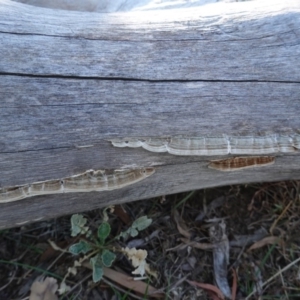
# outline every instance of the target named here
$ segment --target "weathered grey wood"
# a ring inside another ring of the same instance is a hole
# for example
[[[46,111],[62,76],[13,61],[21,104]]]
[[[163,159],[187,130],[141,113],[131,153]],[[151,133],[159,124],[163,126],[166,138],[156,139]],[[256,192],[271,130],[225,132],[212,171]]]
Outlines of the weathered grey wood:
[[[259,1],[240,3],[219,3],[191,9],[172,11],[107,14],[86,13],[46,9],[3,0],[1,4],[0,17],[1,22],[0,27],[0,46],[1,54],[5,61],[1,65],[1,72],[6,73],[83,77],[155,80],[218,80],[299,81],[300,76],[299,72],[290,72],[300,67],[298,46],[300,35],[299,0],[277,1]]]
[[[1,205],[1,209],[0,228],[16,226],[31,222],[56,216],[60,216],[67,213],[72,213],[99,208],[105,206],[139,199],[140,200],[151,197],[216,186],[221,183],[225,185],[235,184],[243,182],[255,182],[277,180],[287,180],[293,178],[300,178],[300,156],[283,156],[277,158],[276,164],[266,168],[249,169],[239,172],[226,173],[213,170],[207,168],[207,163],[203,160],[196,162],[165,165],[157,168],[156,173],[145,181],[139,183],[126,188],[109,192],[68,194],[64,194],[53,196],[40,196]]]
[[[176,135],[184,134],[197,136],[230,134],[229,135],[247,134],[252,135],[260,132],[287,133],[299,128],[299,103],[300,85],[296,83],[250,82],[143,82],[114,80],[102,80],[47,78],[33,78],[26,76],[2,76],[0,83],[0,88],[4,96],[0,104],[0,127],[3,131],[0,141],[0,151],[7,152],[29,151],[42,149],[73,148],[77,145],[86,145],[102,143],[101,148],[106,147],[107,151],[121,151],[120,149],[113,150],[110,143],[102,141],[113,137],[139,136]]]
[[[4,0],[0,5],[0,187],[12,186],[45,180],[62,178],[91,169],[113,169],[122,167],[157,166],[157,172],[146,180],[124,189],[109,192],[72,194],[37,197],[0,205],[0,227],[9,227],[29,221],[92,209],[111,203],[123,202],[195,189],[237,183],[293,179],[300,179],[300,154],[278,155],[274,165],[262,168],[224,173],[206,168],[209,160],[221,157],[184,157],[148,152],[141,149],[115,148],[106,140],[115,137],[165,136],[184,135],[192,136],[237,135],[253,135],[263,133],[288,134],[300,130],[300,3],[296,0],[273,2],[218,3],[210,12],[207,6],[175,12],[164,12],[104,14],[57,11],[28,6]]]

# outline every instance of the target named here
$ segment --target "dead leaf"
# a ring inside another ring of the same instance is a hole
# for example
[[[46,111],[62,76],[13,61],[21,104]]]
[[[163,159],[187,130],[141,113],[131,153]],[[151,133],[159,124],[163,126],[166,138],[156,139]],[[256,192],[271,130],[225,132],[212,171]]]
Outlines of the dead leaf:
[[[57,280],[51,277],[47,277],[44,279],[45,278],[40,278],[33,282],[32,286],[31,287],[31,292],[29,298],[29,300],[58,300],[57,295],[56,297],[55,293],[58,289]]]
[[[174,221],[176,222],[177,228],[180,233],[180,234],[189,239],[190,239],[191,235],[191,234],[188,230],[188,228],[180,216],[177,210],[174,210],[173,215]]]
[[[55,257],[57,257],[57,255],[61,253],[59,250],[53,248],[50,242],[50,245],[42,254],[39,260],[39,262],[43,262],[48,261]],[[57,246],[62,249],[68,249],[70,245],[78,241],[78,237],[74,238],[68,239],[68,241],[61,241],[56,243]]]
[[[210,243],[201,243],[188,240],[190,239],[184,238],[179,239],[188,246],[194,247],[195,248],[204,250],[211,249],[215,248],[215,245]]]
[[[210,241],[216,246],[213,250],[213,263],[214,277],[217,285],[222,292],[223,295],[231,300],[231,291],[228,283],[227,274],[227,266],[229,262],[229,250],[230,248],[228,238],[226,234],[226,225],[223,219],[221,222],[216,223],[212,226],[209,229]]]
[[[132,266],[137,269],[133,271],[132,274],[138,274],[142,276],[144,276],[147,263],[146,262],[146,258],[148,254],[146,250],[139,249],[133,248],[129,249],[127,246],[126,248],[122,248],[123,253],[127,256],[130,261],[131,259]]]
[[[193,286],[199,287],[203,289],[211,294],[213,294],[214,299],[219,300],[224,300],[225,298],[220,289],[217,287],[211,284],[202,283],[193,281],[186,280],[187,282]]]
[[[242,248],[250,245],[253,243],[266,237],[268,234],[267,230],[263,228],[261,228],[257,230],[251,235],[234,235],[234,239],[230,241],[230,246],[233,247],[240,247]]]
[[[125,274],[118,272],[109,268],[103,267],[104,275],[107,278],[119,284],[129,290],[134,291],[142,295],[146,294],[150,297],[157,298],[163,298],[164,294],[158,291],[157,289],[150,285],[142,281],[138,281],[134,280],[134,277],[129,276]],[[90,269],[92,269],[91,265],[87,262],[86,262],[82,265]]]
[[[132,220],[129,215],[125,210],[122,205],[116,205],[114,210],[114,214],[118,217],[119,217],[122,222],[126,225],[128,225],[132,223]]]
[[[268,236],[259,241],[255,242],[247,251],[249,251],[263,247],[269,244],[274,244],[278,243],[281,244],[283,242],[281,238],[274,236]]]
[[[62,252],[65,253],[69,253],[69,251],[61,248],[53,241],[52,241],[49,239],[48,241],[51,247],[56,251]]]
[[[236,269],[231,269],[232,271],[233,280],[232,287],[232,300],[235,300],[236,299],[237,287],[237,274],[235,270]]]
[[[70,291],[71,289],[71,287],[67,285],[63,280],[60,285],[60,288],[58,290],[59,295],[62,295]]]

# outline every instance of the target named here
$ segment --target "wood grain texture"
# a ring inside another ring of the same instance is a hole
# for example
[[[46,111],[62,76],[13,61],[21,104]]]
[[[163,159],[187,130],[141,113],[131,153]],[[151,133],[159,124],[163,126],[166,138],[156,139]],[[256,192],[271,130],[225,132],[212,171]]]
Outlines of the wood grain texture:
[[[117,191],[35,197],[21,202],[2,204],[0,211],[0,227],[8,227],[41,218],[47,218],[102,207],[107,204],[141,199],[200,188],[247,182],[300,179],[300,157],[298,153],[277,153],[276,164],[264,169],[244,170],[236,174],[220,172],[207,168],[209,160],[222,157],[192,157],[173,156],[166,153],[152,153],[142,149],[114,148],[109,139],[128,137],[203,136],[236,136],[299,133],[300,89],[300,2],[296,0],[265,2],[222,3],[182,11],[105,14],[59,11],[28,6],[6,0],[1,0],[0,8],[0,187],[21,185],[78,174],[90,169],[111,169],[154,166],[158,171],[144,181]]]

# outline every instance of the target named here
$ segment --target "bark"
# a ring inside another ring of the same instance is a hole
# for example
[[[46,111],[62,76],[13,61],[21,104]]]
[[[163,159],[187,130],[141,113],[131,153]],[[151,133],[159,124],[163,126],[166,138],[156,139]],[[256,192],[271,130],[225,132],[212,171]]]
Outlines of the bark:
[[[84,172],[89,169],[114,169],[152,166],[156,168],[156,173],[138,183],[118,190],[97,192],[38,196],[0,205],[0,229],[38,220],[97,208],[116,203],[137,200],[196,189],[225,185],[264,181],[300,179],[300,150],[293,153],[274,153],[275,163],[261,168],[245,169],[234,172],[223,172],[207,167],[211,160],[223,159],[230,156],[177,156],[166,153],[153,153],[140,148],[115,148],[108,140],[115,138],[192,136],[196,137],[233,136],[263,136],[274,134],[285,136],[299,134],[300,124],[299,114],[300,106],[300,4],[298,0],[264,2],[220,3],[182,10],[101,14],[47,9],[1,0],[0,7],[0,188],[29,184],[40,181],[64,178]]]

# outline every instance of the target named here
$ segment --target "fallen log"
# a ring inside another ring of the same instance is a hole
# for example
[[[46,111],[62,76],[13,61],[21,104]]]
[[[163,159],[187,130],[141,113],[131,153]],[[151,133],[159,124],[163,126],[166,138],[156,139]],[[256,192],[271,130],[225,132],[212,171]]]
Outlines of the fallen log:
[[[300,107],[300,4],[298,0],[264,2],[220,3],[182,10],[115,13],[106,14],[46,9],[3,0],[0,4],[0,187],[2,193],[37,183],[73,178],[91,169],[112,171],[154,167],[154,174],[134,184],[109,190],[38,195],[0,204],[0,228],[16,226],[39,220],[97,208],[113,204],[208,187],[264,181],[300,179],[299,115]],[[157,137],[164,152],[146,151]],[[112,141],[124,143],[139,142],[141,147],[115,147]],[[224,161],[238,155],[247,158]],[[216,142],[215,139],[225,139],[229,143]],[[219,168],[208,168],[218,162]],[[271,162],[260,167],[260,161]],[[249,161],[257,168],[249,167]]]

